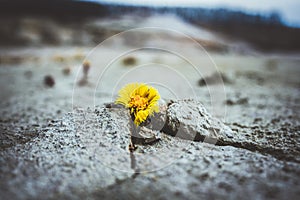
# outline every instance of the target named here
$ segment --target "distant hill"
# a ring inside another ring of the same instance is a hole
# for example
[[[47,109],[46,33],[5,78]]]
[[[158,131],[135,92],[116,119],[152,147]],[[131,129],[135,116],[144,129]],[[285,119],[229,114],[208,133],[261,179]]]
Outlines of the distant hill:
[[[0,5],[0,16],[2,21],[6,19],[16,19],[26,17],[24,16],[43,18],[49,18],[60,23],[80,23],[91,18],[108,17],[121,17],[124,15],[135,15],[139,17],[149,16],[155,14],[173,14],[178,16],[190,23],[199,26],[206,27],[212,31],[220,33],[235,40],[245,41],[257,49],[265,51],[300,51],[300,29],[286,26],[282,23],[279,15],[274,13],[267,16],[257,15],[253,15],[237,11],[222,9],[188,8],[155,7],[137,6],[130,6],[103,4],[88,2],[65,0],[54,0],[50,1],[42,0],[1,0]],[[0,37],[7,33],[2,33],[0,28]]]
[[[48,17],[57,20],[61,20],[66,21],[70,20],[85,19],[92,17],[99,17],[108,16],[109,14],[107,11],[107,5],[101,5],[96,3],[76,1],[66,0],[0,0],[0,17],[22,17],[26,16],[35,17]]]

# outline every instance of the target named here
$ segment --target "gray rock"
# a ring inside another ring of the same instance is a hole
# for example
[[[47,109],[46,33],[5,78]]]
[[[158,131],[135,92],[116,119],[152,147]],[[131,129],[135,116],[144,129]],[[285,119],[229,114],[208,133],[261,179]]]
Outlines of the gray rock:
[[[223,73],[217,72],[213,73],[212,75],[202,78],[198,81],[198,85],[201,87],[208,85],[221,84],[229,84],[233,83],[232,79],[228,77],[228,76]]]
[[[233,127],[240,126],[239,129],[235,129],[233,131],[219,120],[213,117],[209,114],[201,103],[194,100],[181,100],[170,103],[166,113],[166,122],[162,130],[164,132],[172,136],[175,136],[184,139],[196,141],[202,141],[222,146],[226,146],[228,145],[240,148],[244,148],[252,151],[256,151],[274,156],[279,159],[291,161],[300,162],[300,153],[299,149],[295,147],[300,145],[299,140],[299,130],[296,123],[293,127],[285,123],[280,126],[280,130],[274,129],[269,125],[267,131],[258,126],[244,126],[237,123],[232,123]],[[270,123],[276,123],[274,120]]]
[[[0,175],[1,183],[0,192],[2,197],[6,199],[46,199],[51,198],[80,199],[84,198],[97,199],[101,198],[108,199],[140,198],[149,199],[158,198],[163,199],[170,198],[179,199],[186,198],[193,199],[206,198],[210,199],[221,198],[256,198],[269,199],[273,198],[286,199],[295,199],[300,196],[300,191],[295,186],[300,184],[300,172],[298,164],[279,160],[273,157],[230,146],[223,147],[174,137],[146,127],[141,129],[143,135],[152,134],[159,135],[160,141],[152,145],[140,145],[134,153],[130,153],[127,148],[129,143],[130,130],[128,113],[127,109],[102,106],[94,110],[76,109],[59,120],[53,120],[47,126],[40,129],[38,136],[25,143],[9,147],[0,152]],[[196,106],[198,112],[203,114],[207,127],[193,125],[190,120],[200,120],[200,117],[193,112],[192,119],[187,119],[190,111],[197,102],[193,101],[179,101],[170,105],[166,112],[178,110],[172,113],[183,124],[184,130],[198,130],[189,128],[195,126],[201,130],[205,130],[214,127],[226,130],[231,130],[226,126],[210,116],[201,105]],[[185,109],[185,114],[180,114],[178,104]],[[222,133],[221,138],[231,138]]]
[[[167,110],[166,115],[166,122],[162,130],[164,132],[170,135],[178,137],[185,139],[197,141],[202,141],[215,144],[219,141],[232,141],[234,134],[230,128],[222,123],[221,121],[213,117],[209,114],[201,103],[195,100],[179,100],[170,103]]]
[[[104,107],[99,110],[98,115],[94,112],[90,110],[75,110],[73,114],[69,113],[59,120],[53,120],[47,127],[43,128],[37,137],[23,145],[17,145],[4,151],[0,152],[1,156],[0,160],[1,170],[0,176],[2,181],[1,189],[0,193],[12,198],[20,199],[37,198],[52,198],[56,195],[64,194],[68,198],[76,198],[73,193],[73,190],[78,190],[83,193],[95,190],[99,187],[105,187],[111,184],[115,183],[116,179],[122,179],[128,177],[134,173],[130,166],[129,156],[127,150],[128,130],[123,128],[122,120],[118,122],[118,112],[107,112]],[[116,170],[112,169],[116,161],[119,168],[124,168],[126,172]],[[116,143],[118,147],[115,147]]]
[[[182,154],[182,156],[176,160],[169,166],[157,171],[151,173],[141,174],[133,178],[126,179],[122,183],[112,185],[109,187],[92,193],[86,196],[94,198],[100,197],[105,198],[119,199],[130,198],[157,199],[220,199],[224,198],[233,199],[297,199],[300,194],[300,190],[295,187],[299,182],[300,169],[298,165],[294,163],[283,162],[271,157],[265,156],[242,149],[238,149],[230,146],[223,147],[213,146],[211,144],[192,142],[182,140],[182,142],[178,149],[172,152]],[[174,145],[174,141],[165,144],[165,148],[170,145]]]

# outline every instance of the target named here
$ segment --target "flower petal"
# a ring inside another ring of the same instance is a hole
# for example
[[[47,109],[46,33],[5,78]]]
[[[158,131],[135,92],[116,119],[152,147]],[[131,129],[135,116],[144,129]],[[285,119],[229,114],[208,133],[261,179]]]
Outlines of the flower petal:
[[[160,96],[157,90],[153,87],[147,85],[143,83],[130,83],[132,84],[128,84],[119,91],[119,96],[116,101],[115,103],[124,105],[125,107],[130,109],[130,113],[135,115],[134,116],[134,124],[139,125],[146,120],[149,115],[153,115],[155,111],[156,112],[159,112],[159,108],[157,104],[157,103],[160,98]]]

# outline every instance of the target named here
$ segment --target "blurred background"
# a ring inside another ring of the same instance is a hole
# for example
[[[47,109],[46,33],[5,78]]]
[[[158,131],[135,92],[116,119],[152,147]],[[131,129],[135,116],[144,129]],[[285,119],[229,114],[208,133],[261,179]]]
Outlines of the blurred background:
[[[242,3],[225,0],[211,1],[180,0],[172,1],[144,1],[128,0],[124,1],[110,0],[55,0],[51,1],[41,0],[0,0],[0,30],[1,100],[11,102],[15,97],[28,95],[28,98],[23,98],[23,103],[28,99],[40,101],[42,95],[52,102],[60,102],[67,111],[76,106],[90,107],[105,101],[113,101],[118,89],[124,84],[131,81],[150,81],[141,74],[159,78],[156,82],[163,83],[164,87],[157,85],[162,92],[165,99],[176,98],[200,98],[209,107],[218,107],[214,103],[217,98],[219,107],[226,105],[226,97],[235,98],[264,94],[266,90],[275,87],[282,93],[279,87],[298,89],[300,36],[299,2],[295,0],[281,1],[247,1]],[[138,72],[137,68],[151,63],[162,68],[168,66],[169,73],[162,73],[154,66],[156,73],[151,74],[151,67],[147,66],[147,73]],[[132,73],[125,82],[121,80],[124,75]],[[175,81],[176,77],[183,76],[182,81]],[[105,70],[108,65],[111,71]],[[214,93],[219,93],[214,98]],[[54,88],[56,90],[44,90]],[[31,100],[27,104],[33,104]]]
[[[253,48],[263,51],[298,51],[300,46],[299,31],[300,22],[298,8],[300,7],[299,1],[293,0],[289,0],[284,2],[277,0],[272,2],[268,1],[262,2],[257,0],[253,1],[239,2],[235,2],[226,0],[210,1],[206,0],[198,1],[194,0],[184,1],[179,0],[173,1],[144,1],[128,0],[124,1],[108,0],[73,1],[69,0],[39,1],[37,0],[15,1],[2,0],[0,11],[1,22],[0,33],[0,43],[1,47],[14,45],[23,46],[56,45],[95,45],[113,35],[117,33],[137,26],[136,21],[145,20],[152,16],[159,15],[163,16],[170,15],[186,23],[211,31],[235,42],[245,42]],[[115,23],[103,23],[107,20],[113,20]],[[163,17],[155,22],[160,24]],[[130,20],[124,21],[126,17],[130,17]],[[172,28],[176,29],[176,23]]]
[[[6,107],[7,114],[13,112],[10,106],[20,105],[34,105],[39,112],[43,107],[44,112],[53,112],[51,116],[56,117],[76,107],[92,107],[103,102],[113,101],[119,88],[128,82],[140,81],[149,82],[154,79],[164,99],[181,98],[200,98],[210,111],[225,119],[226,105],[231,106],[240,99],[261,99],[262,94],[271,93],[254,105],[267,104],[270,100],[275,101],[274,95],[281,95],[288,88],[292,88],[291,95],[298,98],[299,79],[300,21],[298,10],[299,2],[295,0],[281,1],[247,1],[242,3],[225,0],[212,1],[178,0],[174,1],[98,0],[48,0],[1,0],[0,13],[0,76],[2,107]]]

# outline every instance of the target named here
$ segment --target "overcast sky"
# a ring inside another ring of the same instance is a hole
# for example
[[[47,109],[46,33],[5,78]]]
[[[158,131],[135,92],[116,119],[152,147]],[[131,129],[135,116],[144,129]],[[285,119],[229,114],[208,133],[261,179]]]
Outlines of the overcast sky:
[[[141,5],[149,5],[154,6],[158,5],[165,6],[193,6],[213,8],[227,8],[240,9],[245,10],[251,12],[266,12],[276,11],[280,13],[283,19],[287,24],[291,25],[295,25],[300,27],[300,0],[244,0],[240,1],[236,0],[90,0],[88,1],[109,2],[130,4]]]

